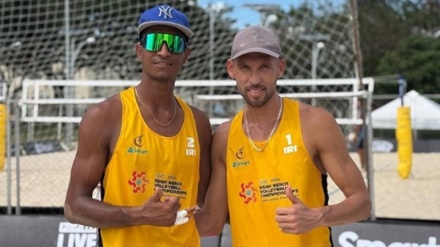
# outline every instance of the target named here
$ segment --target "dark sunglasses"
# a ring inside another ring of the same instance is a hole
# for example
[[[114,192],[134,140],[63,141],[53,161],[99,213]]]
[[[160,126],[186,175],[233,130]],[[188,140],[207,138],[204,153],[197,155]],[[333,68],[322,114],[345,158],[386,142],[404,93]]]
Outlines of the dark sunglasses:
[[[144,47],[147,51],[156,52],[160,51],[164,42],[166,43],[167,48],[169,52],[175,54],[179,54],[184,52],[186,48],[186,43],[184,38],[178,35],[173,34],[159,33],[148,33],[145,37],[144,43]]]

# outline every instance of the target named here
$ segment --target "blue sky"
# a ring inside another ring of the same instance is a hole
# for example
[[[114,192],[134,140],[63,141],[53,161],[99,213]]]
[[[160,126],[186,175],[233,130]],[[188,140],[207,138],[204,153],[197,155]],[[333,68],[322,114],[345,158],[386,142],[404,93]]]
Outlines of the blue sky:
[[[254,25],[261,24],[261,20],[258,11],[252,9],[248,7],[242,6],[245,4],[274,4],[278,5],[285,10],[289,9],[292,4],[292,1],[284,0],[222,0],[197,0],[199,6],[204,7],[208,6],[209,4],[218,6],[223,4],[234,7],[234,12],[231,13],[231,17],[237,20],[236,25],[238,27],[242,27],[247,24],[252,24]]]

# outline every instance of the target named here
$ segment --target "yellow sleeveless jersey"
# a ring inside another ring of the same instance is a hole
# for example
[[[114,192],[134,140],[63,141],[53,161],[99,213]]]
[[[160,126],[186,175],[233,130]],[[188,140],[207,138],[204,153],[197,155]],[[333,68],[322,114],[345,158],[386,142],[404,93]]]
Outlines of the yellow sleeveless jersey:
[[[176,97],[184,113],[184,121],[180,131],[175,136],[169,137],[162,136],[152,131],[143,120],[135,98],[133,86],[120,93],[122,104],[122,121],[120,135],[110,161],[107,166],[102,180],[103,194],[103,201],[112,205],[131,206],[137,206],[145,203],[154,192],[154,187],[161,187],[165,196],[175,196],[180,197],[181,209],[196,206],[198,189],[200,150],[196,126],[192,111],[186,103]],[[197,231],[194,219],[192,217],[189,222],[182,225],[169,227],[139,226],[120,228],[112,228],[100,229],[100,244],[104,247],[115,247],[128,246],[133,247],[146,246],[153,247],[200,246],[200,238]]]
[[[317,228],[305,234],[295,235],[282,233],[275,220],[277,207],[288,207],[292,204],[285,194],[285,186],[290,184],[294,194],[298,197],[309,207],[320,207],[328,204],[326,176],[321,174],[312,161],[303,142],[299,116],[299,102],[289,99],[283,99],[284,111],[278,128],[270,140],[263,152],[258,152],[252,147],[242,127],[243,109],[238,113],[231,122],[228,138],[226,162],[227,170],[227,185],[232,241],[234,247],[262,246],[291,247],[325,247],[332,246],[330,228],[326,227]],[[259,144],[263,142],[253,142]]]

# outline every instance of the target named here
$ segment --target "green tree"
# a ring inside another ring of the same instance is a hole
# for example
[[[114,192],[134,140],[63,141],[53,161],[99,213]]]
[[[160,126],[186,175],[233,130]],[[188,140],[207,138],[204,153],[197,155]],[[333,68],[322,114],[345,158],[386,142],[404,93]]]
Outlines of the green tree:
[[[404,1],[401,8],[402,10],[402,14],[407,22],[413,33],[423,34],[429,36],[434,36],[436,32],[440,31],[440,0],[424,0],[422,1]]]
[[[363,66],[364,76],[371,76],[375,77],[379,75],[393,75],[387,81],[391,80],[397,83],[397,73],[403,73],[408,81],[409,85],[409,89],[420,89],[424,92],[433,92],[432,89],[439,87],[434,85],[439,80],[438,75],[435,71],[433,72],[431,66],[439,68],[437,61],[433,60],[436,56],[432,49],[436,42],[439,43],[438,34],[440,31],[440,0],[358,0],[359,12],[359,19],[361,46],[363,57]],[[396,87],[390,87],[389,84],[379,84],[375,88],[375,93],[390,93],[395,94],[397,91]],[[431,85],[424,85],[424,83],[435,83]],[[428,38],[437,36],[437,39]],[[427,43],[435,43],[427,46]],[[419,68],[418,72],[413,68]]]
[[[440,40],[436,38],[418,35],[412,35],[399,42],[397,47],[395,50],[387,52],[380,61],[378,68],[379,75],[402,74],[405,78],[407,82],[407,91],[414,89],[421,93],[434,93],[440,91]],[[385,86],[382,90],[386,93],[396,93],[395,88],[391,89]],[[391,92],[386,92],[386,90],[395,90]]]
[[[410,30],[405,23],[403,18],[396,9],[396,1],[382,0],[363,0],[358,2],[359,25],[360,39],[363,61],[363,76],[373,76],[377,75],[377,65],[384,54],[389,51],[396,49],[399,40],[410,34]]]

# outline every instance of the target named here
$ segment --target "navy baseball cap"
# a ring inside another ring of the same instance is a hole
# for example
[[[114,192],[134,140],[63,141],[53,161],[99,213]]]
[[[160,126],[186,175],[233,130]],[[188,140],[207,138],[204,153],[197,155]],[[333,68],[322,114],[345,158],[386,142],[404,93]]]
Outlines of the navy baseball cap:
[[[190,28],[188,18],[181,12],[168,5],[158,5],[158,6],[151,8],[147,10],[142,13],[139,19],[137,31],[139,35],[144,29],[145,29],[151,26],[155,26],[159,25],[170,26],[175,28],[181,31],[189,38],[193,37],[193,33]]]

